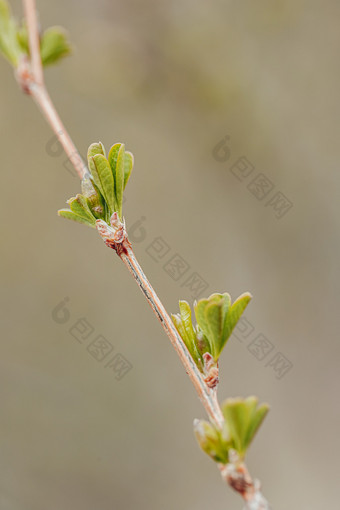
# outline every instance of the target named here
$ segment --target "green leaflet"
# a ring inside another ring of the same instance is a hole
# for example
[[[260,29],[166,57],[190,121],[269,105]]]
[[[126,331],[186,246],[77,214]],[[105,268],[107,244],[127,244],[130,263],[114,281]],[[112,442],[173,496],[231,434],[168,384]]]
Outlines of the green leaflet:
[[[231,299],[229,293],[220,294],[216,293],[211,295],[208,299],[203,299],[194,304],[196,318],[198,325],[204,334],[208,341],[210,346],[210,352],[217,361],[226,343],[230,336],[232,331],[252,296],[248,293],[244,294],[237,299],[233,305],[231,305]]]
[[[236,300],[230,307],[225,321],[223,335],[226,340],[229,338],[234,328],[245,309],[252,297],[250,293],[246,292],[237,298]]]
[[[111,147],[108,155],[108,159],[114,178],[115,182],[116,180],[116,169],[118,154],[120,149],[122,145],[121,143],[116,143]]]
[[[116,163],[118,155],[119,150],[122,144],[123,143],[118,142],[118,143],[113,144],[110,149],[108,155],[108,160],[109,162],[113,172],[115,172]]]
[[[211,354],[211,347],[207,338],[204,334],[203,332],[197,324],[195,330],[196,338],[196,342],[197,348],[199,352],[202,356],[207,352]]]
[[[171,314],[171,316],[173,323],[186,346],[191,355],[192,357],[193,355],[193,351],[191,342],[187,335],[186,331],[180,315],[178,314]]]
[[[22,24],[22,26],[18,28],[17,33],[17,38],[19,45],[21,49],[24,54],[29,55],[29,40],[27,28],[26,24]]]
[[[245,450],[245,437],[247,432],[248,426],[247,410],[245,405],[242,400],[235,400],[231,399],[227,401],[223,408],[223,413],[226,420],[229,432],[233,440],[235,448],[239,454],[243,454]]]
[[[115,208],[114,189],[114,181],[110,166],[106,158],[101,154],[96,154],[92,159],[94,166],[92,173],[94,181],[97,186],[102,194],[111,212],[114,212]]]
[[[116,168],[116,177],[115,186],[117,206],[117,212],[122,220],[122,211],[123,197],[124,183],[125,161],[125,147],[123,143],[119,150],[117,159]]]
[[[179,301],[180,314],[184,327],[191,342],[195,342],[195,333],[192,325],[191,316],[191,309],[189,303],[183,300],[184,301]]]
[[[258,430],[262,423],[265,417],[269,411],[269,405],[267,404],[263,404],[256,409],[255,408],[251,418],[251,422],[248,428],[248,430],[245,439],[245,444],[246,448],[248,448]]]
[[[172,319],[176,328],[178,331],[191,355],[194,361],[201,371],[203,367],[203,363],[202,356],[197,346],[196,332],[194,330],[192,323],[191,316],[191,312],[190,305],[185,301],[179,301],[180,315],[172,315]]]
[[[216,462],[224,464],[228,463],[228,452],[232,444],[224,437],[222,432],[209,422],[202,420],[194,420],[194,432],[197,440],[202,450],[212,458]]]
[[[69,55],[71,52],[71,47],[67,39],[67,35],[63,28],[59,27],[49,27],[43,34],[41,40],[40,47],[42,64],[45,66],[53,64],[57,62],[64,57]]]
[[[229,399],[224,402],[222,406],[222,411],[226,421],[229,433],[235,448],[241,457],[244,457],[247,450],[258,429],[269,410],[269,406],[265,403],[258,407],[258,399],[255,397],[249,397],[245,399],[238,398],[234,399]]]
[[[95,222],[95,218],[91,212],[86,198],[82,195],[78,194],[77,196],[70,199],[67,202],[70,206],[71,211],[75,213],[76,215],[81,216],[88,220],[89,221],[94,224]]]
[[[217,360],[225,344],[226,339],[223,335],[224,324],[225,322],[231,300],[229,294],[225,294],[218,299],[212,300],[212,302],[209,302],[205,308],[205,316],[208,323],[212,339],[211,344],[213,348],[213,357]]]
[[[82,193],[87,199],[88,204],[92,214],[97,219],[102,219],[106,220],[106,206],[105,201],[103,197],[98,188],[90,178],[84,178],[81,183]]]
[[[100,142],[96,143],[92,143],[89,147],[87,152],[87,156],[88,166],[91,173],[92,175],[93,170],[96,171],[96,169],[93,161],[93,157],[98,154],[103,154],[101,155],[105,156],[105,150],[103,144]]]
[[[58,211],[58,215],[65,218],[70,219],[79,223],[82,223],[89,226],[94,228],[95,224],[83,216],[80,216],[76,214],[70,210],[66,209],[62,209]]]
[[[129,180],[133,168],[134,162],[134,158],[132,153],[128,151],[125,151],[125,155],[124,174],[124,190]]]
[[[0,51],[9,62],[15,67],[18,65],[19,60],[21,52],[20,45],[17,38],[17,23],[11,16],[10,10],[7,1],[0,0]]]
[[[108,160],[113,174],[115,186],[115,191],[116,207],[120,218],[122,219],[122,210],[123,194],[125,179],[125,148],[124,144],[120,143],[115,143],[111,148],[108,155]],[[131,173],[132,168],[131,166],[130,173]],[[128,167],[129,170],[129,164]]]

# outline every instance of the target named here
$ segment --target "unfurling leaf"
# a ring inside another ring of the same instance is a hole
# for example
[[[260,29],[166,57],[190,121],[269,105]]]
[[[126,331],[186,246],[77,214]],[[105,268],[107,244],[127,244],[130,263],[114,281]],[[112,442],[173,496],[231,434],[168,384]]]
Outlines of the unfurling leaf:
[[[96,225],[84,216],[80,216],[68,209],[62,209],[58,211],[58,215],[67,219],[70,219],[79,223],[80,223],[93,227]]]
[[[225,418],[229,433],[235,449],[239,454],[241,458],[243,458],[251,442],[265,417],[269,410],[269,406],[265,403],[258,407],[258,399],[253,396],[245,399],[238,398],[232,399],[227,399],[222,405],[222,411]]]
[[[123,143],[119,150],[117,158],[116,167],[115,193],[116,194],[117,210],[120,218],[122,219],[122,212],[123,196],[124,184],[125,162],[125,147]]]
[[[95,218],[90,210],[87,198],[82,195],[78,194],[76,197],[69,199],[67,203],[70,205],[70,208],[72,212],[87,219],[94,224],[95,222]]]
[[[97,154],[92,158],[94,165],[94,169],[92,173],[95,183],[99,189],[103,196],[110,210],[113,213],[115,209],[114,186],[114,181],[111,169],[109,164],[106,158],[101,154]]]
[[[93,157],[98,154],[102,154],[105,158],[105,150],[103,144],[100,142],[96,143],[92,143],[89,147],[87,152],[87,156],[88,166],[91,173],[93,176],[93,171],[95,171],[96,173],[96,168],[93,161]]]
[[[17,66],[22,52],[17,36],[17,32],[18,28],[17,24],[15,20],[11,15],[8,3],[4,0],[0,0],[0,51],[7,60],[15,67]]]
[[[125,156],[124,175],[124,190],[126,186],[131,174],[133,168],[134,162],[134,158],[132,153],[128,151],[125,151]]]
[[[96,220],[102,220],[110,226],[114,212],[118,215],[121,221],[123,219],[122,214],[123,192],[132,170],[133,164],[133,155],[129,152],[125,152],[125,148],[124,144],[119,143],[112,146],[107,159],[104,147],[100,142],[89,145],[87,155],[88,165],[91,175],[83,179],[81,185],[83,193],[75,198],[70,199],[69,203],[71,208],[71,211],[62,210],[60,215],[83,223],[94,225]]]
[[[115,188],[115,196],[117,212],[122,220],[122,209],[123,193],[125,186],[125,171],[126,167],[125,158],[125,148],[124,144],[120,143],[115,143],[111,148],[108,155],[108,159],[112,172],[114,178]],[[130,156],[127,157],[130,159]],[[131,173],[132,166],[130,171]]]
[[[74,221],[88,225],[94,227],[96,219],[93,215],[91,211],[88,203],[88,199],[82,195],[78,194],[77,196],[67,200],[71,210],[63,209],[58,211],[59,216],[74,220]]]
[[[82,190],[82,194],[87,198],[89,207],[93,215],[97,219],[107,219],[107,213],[106,215],[107,208],[104,199],[97,186],[88,178],[83,178],[81,185]]]
[[[111,167],[112,172],[115,180],[116,180],[116,167],[118,155],[120,149],[122,145],[121,143],[115,143],[110,149],[108,156],[108,160]]]
[[[230,336],[233,330],[240,318],[245,309],[252,297],[250,293],[247,292],[238,297],[236,300],[229,308],[224,325],[223,336],[226,342]]]
[[[21,27],[18,28],[17,33],[17,39],[21,49],[24,54],[29,55],[29,39],[27,27],[25,23],[23,23]]]
[[[180,314],[171,315],[172,319],[177,330],[183,340],[193,359],[200,370],[203,371],[203,361],[202,356],[198,348],[197,344],[196,333],[194,330],[191,319],[191,312],[190,305],[185,301],[180,301],[179,304],[180,310]]]
[[[217,363],[223,348],[224,347],[243,311],[251,298],[251,294],[247,293],[241,295],[232,305],[230,295],[227,293],[222,294],[216,293],[206,299],[202,299],[195,303],[194,307],[197,324],[194,329],[192,322],[190,305],[185,301],[180,301],[180,314],[172,315],[172,319],[178,331],[189,351],[198,368],[207,375],[208,368],[206,364],[209,357],[204,356],[206,352],[211,355],[217,368]],[[213,366],[210,361],[209,365]]]
[[[229,293],[220,294],[216,293],[211,295],[208,299],[203,299],[197,302],[194,307],[197,322],[199,327],[207,339],[211,348],[210,352],[217,361],[225,345],[231,334],[233,329],[251,298],[251,294],[247,293],[242,295],[236,300],[234,304],[231,304],[231,299]]]
[[[40,46],[42,65],[47,66],[53,64],[57,62],[64,57],[69,55],[71,52],[71,46],[67,38],[67,34],[62,27],[49,27],[43,34],[41,40]]]
[[[212,458],[216,462],[224,464],[228,463],[228,452],[231,446],[231,443],[223,432],[209,422],[202,420],[194,420],[194,432],[197,440],[202,450]]]
[[[230,461],[229,456],[231,449],[237,452],[239,459],[243,460],[247,450],[256,432],[261,424],[269,409],[267,404],[258,405],[258,399],[252,396],[245,399],[240,398],[228,399],[222,404],[222,410],[225,420],[221,429],[211,423],[201,420],[195,420],[194,425],[194,431],[199,444],[204,452],[217,462],[225,464]]]

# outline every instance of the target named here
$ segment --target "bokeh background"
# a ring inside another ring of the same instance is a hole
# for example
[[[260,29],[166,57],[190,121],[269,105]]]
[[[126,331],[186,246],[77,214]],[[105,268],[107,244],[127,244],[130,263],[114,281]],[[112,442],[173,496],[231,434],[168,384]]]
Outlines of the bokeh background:
[[[135,170],[126,192],[125,215],[139,260],[169,311],[177,311],[178,299],[194,300],[185,280],[195,271],[207,283],[203,296],[216,291],[229,291],[234,298],[248,289],[255,296],[246,313],[250,336],[233,336],[222,356],[219,397],[256,394],[272,408],[247,457],[251,472],[262,481],[264,492],[275,510],[336,508],[338,503],[339,447],[339,235],[339,96],[340,4],[335,0],[222,1],[162,0],[88,1],[63,0],[38,2],[43,27],[59,23],[69,30],[74,47],[74,55],[46,73],[47,86],[64,121],[82,155],[91,142],[100,140],[107,146],[122,140],[135,155]],[[198,449],[192,431],[192,419],[206,415],[168,340],[126,269],[92,230],[57,217],[56,211],[79,190],[79,183],[32,101],[20,93],[8,64],[0,60],[1,233],[2,278],[0,499],[2,510],[116,509],[187,510],[242,508],[241,499],[222,483],[213,462]],[[88,343],[101,334],[134,366],[119,382],[115,373],[88,353]],[[275,187],[262,201],[251,194],[251,180],[262,173]],[[176,253],[187,262],[187,273],[175,281],[163,267]],[[82,344],[72,336],[72,326],[83,317],[94,331]],[[240,181],[231,169],[242,155],[255,167],[252,174]],[[281,219],[270,201],[280,191],[293,205]],[[255,356],[252,341],[265,337],[273,349],[262,361]],[[229,160],[219,162],[213,156],[215,145],[228,135]],[[271,360],[280,352],[292,366],[288,372],[279,374]],[[157,262],[150,255],[155,237],[170,250]],[[60,315],[56,307],[66,297],[69,315]],[[20,1],[11,5],[21,17]]]

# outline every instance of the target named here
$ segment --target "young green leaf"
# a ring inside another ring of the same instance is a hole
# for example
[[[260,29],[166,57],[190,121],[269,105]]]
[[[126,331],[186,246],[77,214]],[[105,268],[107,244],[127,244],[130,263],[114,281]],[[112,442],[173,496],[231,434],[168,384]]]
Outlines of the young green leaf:
[[[128,151],[125,151],[125,156],[124,175],[124,184],[123,188],[125,189],[126,185],[129,180],[133,167],[134,163],[134,158],[132,153]]]
[[[94,165],[92,169],[91,169],[94,181],[97,186],[102,194],[112,214],[115,209],[114,190],[114,182],[113,177],[110,166],[106,158],[101,154],[95,154],[92,159]]]
[[[246,405],[242,399],[228,399],[223,409],[223,413],[225,417],[227,423],[228,429],[233,440],[235,447],[239,454],[243,456],[245,452],[246,448],[245,443],[245,439],[248,429],[249,423],[247,409]]]
[[[210,345],[210,352],[217,361],[226,343],[230,336],[232,331],[252,296],[248,293],[244,294],[237,299],[235,303],[231,306],[231,299],[228,293],[221,294],[217,293],[211,295],[208,299],[203,299],[194,304],[196,319],[199,327],[207,339]]]
[[[62,58],[69,55],[71,52],[71,46],[67,39],[67,35],[63,28],[59,27],[50,27],[43,33],[40,44],[41,58],[43,66],[47,66],[53,64],[57,62]]]
[[[7,60],[15,67],[17,66],[22,52],[17,37],[17,24],[11,16],[10,10],[7,2],[3,0],[0,0],[0,51]]]
[[[210,423],[206,421],[202,420],[194,420],[194,432],[197,440],[202,450],[206,453],[216,462],[224,464],[228,463],[228,451],[231,445],[230,443],[223,438],[220,430]]]
[[[263,404],[256,409],[254,409],[251,419],[251,422],[248,429],[247,434],[245,438],[245,444],[246,448],[248,448],[258,430],[262,423],[269,410],[269,405],[267,404]]]
[[[187,344],[191,346],[189,350],[195,362],[198,366],[202,366],[203,361],[199,351],[196,344],[196,334],[193,327],[192,323],[192,319],[191,310],[189,303],[183,300],[184,301],[179,301],[180,314],[184,329],[184,333],[187,339]]]
[[[250,293],[247,292],[238,297],[234,303],[230,307],[226,317],[224,325],[223,336],[226,342],[230,336],[233,330],[245,309],[252,297]]]
[[[105,150],[103,144],[100,142],[96,143],[92,143],[89,147],[87,152],[87,156],[88,166],[91,173],[93,176],[93,169],[96,173],[96,169],[93,161],[93,157],[98,154],[102,154],[105,158]]]
[[[89,207],[92,213],[96,219],[102,219],[106,220],[106,206],[105,201],[97,186],[88,178],[84,178],[81,183],[82,193],[87,199]]]
[[[81,223],[89,226],[94,228],[95,224],[83,216],[80,216],[72,211],[68,209],[62,209],[58,211],[58,215],[65,218],[70,219],[79,223]]]
[[[178,332],[197,366],[203,373],[203,365],[199,354],[195,345],[194,341],[191,337],[186,330],[184,325],[183,320],[180,314],[171,314],[172,320]]]
[[[205,310],[208,304],[209,304],[209,300],[207,299],[202,299],[199,301],[194,303],[194,309],[197,323],[204,334],[208,339],[209,341],[210,331],[209,324],[207,321],[205,314]]]
[[[74,197],[68,200],[67,202],[70,206],[71,211],[78,215],[83,217],[94,224],[95,222],[95,218],[91,212],[86,198],[82,195],[79,194]]]
[[[194,343],[195,339],[195,335],[192,323],[191,316],[191,309],[189,304],[187,301],[181,300],[183,301],[179,301],[179,305],[181,318],[185,329],[190,340]]]
[[[207,338],[204,334],[203,332],[197,324],[195,329],[196,341],[196,345],[199,352],[203,359],[203,357],[204,353],[208,353],[212,354],[211,349],[211,347]]]
[[[226,340],[223,336],[223,327],[225,319],[230,303],[230,296],[227,294],[223,295],[217,302],[217,299],[211,300],[212,302],[207,305],[205,309],[205,316],[209,326],[211,337],[211,343],[213,347],[213,355],[216,362],[222,350]]]
[[[115,187],[115,191],[117,207],[117,212],[122,220],[122,210],[123,198],[124,182],[125,160],[125,147],[122,143],[118,153],[116,163],[116,172]]]
[[[19,45],[21,49],[24,54],[29,55],[29,40],[27,27],[25,23],[23,23],[17,30],[17,38]]]
[[[120,149],[122,145],[122,143],[116,143],[111,147],[108,155],[108,159],[112,172],[114,176],[114,180],[116,180],[116,169],[118,154]]]
[[[229,432],[235,448],[241,457],[243,458],[255,434],[262,422],[270,407],[264,404],[257,408],[258,400],[256,397],[250,397],[246,399],[237,398],[233,399],[227,399],[222,406],[222,411],[226,421]]]
[[[223,336],[223,328],[225,319],[230,303],[230,298],[229,294],[220,294],[216,293],[211,295],[208,299],[200,300],[195,306],[195,311],[197,322],[199,326],[208,340],[211,347],[211,352],[216,362],[226,341]]]
[[[193,356],[192,349],[192,344],[186,333],[182,319],[180,315],[181,314],[171,314],[171,318],[178,332],[186,346],[191,355]]]

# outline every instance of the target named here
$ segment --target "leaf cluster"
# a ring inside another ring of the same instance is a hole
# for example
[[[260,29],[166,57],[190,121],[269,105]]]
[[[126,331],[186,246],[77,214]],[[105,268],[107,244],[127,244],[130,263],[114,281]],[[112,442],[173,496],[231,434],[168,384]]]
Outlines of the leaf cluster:
[[[193,327],[190,305],[185,301],[179,301],[180,314],[172,314],[172,319],[177,330],[189,351],[193,359],[201,371],[203,371],[203,356],[207,351],[213,358],[217,362],[235,326],[250,300],[252,296],[248,293],[244,293],[232,304],[230,295],[227,293],[222,294],[214,293],[209,298],[200,300],[194,303],[194,309],[197,325]]]
[[[107,157],[103,144],[99,142],[90,145],[87,155],[88,165],[90,172],[90,177],[85,177],[82,181],[82,193],[77,195],[67,201],[71,209],[62,209],[57,212],[60,216],[94,227],[97,219],[101,219],[110,225],[110,218],[115,211],[122,221],[122,215],[123,193],[131,174],[133,166],[134,160],[132,153],[125,151],[125,146],[121,143],[117,143],[112,146]]]

